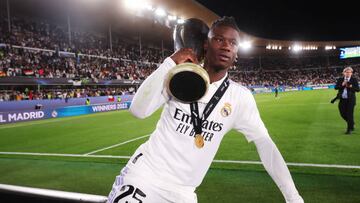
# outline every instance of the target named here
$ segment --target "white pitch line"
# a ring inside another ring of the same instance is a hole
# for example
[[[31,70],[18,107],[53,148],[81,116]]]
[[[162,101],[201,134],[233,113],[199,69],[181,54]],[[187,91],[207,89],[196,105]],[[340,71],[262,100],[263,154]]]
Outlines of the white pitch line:
[[[106,150],[112,148],[126,144],[140,139],[150,136],[150,134],[148,134],[146,135],[132,139],[124,142],[120,143],[107,147],[93,151],[83,154],[85,155],[89,155],[94,154],[98,152]]]
[[[292,163],[288,162],[290,163],[285,163],[289,166],[293,166],[310,167],[314,167],[333,168],[341,168],[356,169],[360,169],[360,166],[352,165],[346,165],[328,164],[322,164],[304,163]],[[213,162],[218,163],[232,163],[245,164],[262,165],[262,162],[258,161],[246,161],[228,160],[213,160]]]
[[[64,157],[76,157],[101,158],[107,158],[124,159],[128,159],[131,157],[129,156],[121,156],[103,155],[93,155],[75,154],[68,154],[50,153],[40,153],[22,152],[0,152],[0,156],[1,154],[6,155],[20,155],[37,156],[47,156]]]
[[[69,154],[47,153],[40,153],[18,152],[0,152],[0,155],[19,155],[40,156],[47,156],[68,157],[73,157],[94,158],[102,158],[123,159],[128,159],[132,156],[124,156],[102,155],[95,155],[73,154]],[[310,167],[332,168],[336,168],[355,169],[360,169],[360,166],[353,165],[349,165],[327,164],[322,164],[302,163],[285,163],[289,166]],[[226,163],[245,164],[256,165],[260,165],[263,164],[259,161],[251,161],[229,160],[213,160],[214,163]]]

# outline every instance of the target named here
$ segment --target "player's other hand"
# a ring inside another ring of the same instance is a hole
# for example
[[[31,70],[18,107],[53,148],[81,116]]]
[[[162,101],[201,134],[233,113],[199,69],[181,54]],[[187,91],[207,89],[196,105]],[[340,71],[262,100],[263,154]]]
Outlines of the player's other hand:
[[[191,63],[199,64],[199,63],[196,56],[195,52],[190,48],[182,48],[170,56],[173,61],[177,64],[185,63],[186,62],[193,62]]]

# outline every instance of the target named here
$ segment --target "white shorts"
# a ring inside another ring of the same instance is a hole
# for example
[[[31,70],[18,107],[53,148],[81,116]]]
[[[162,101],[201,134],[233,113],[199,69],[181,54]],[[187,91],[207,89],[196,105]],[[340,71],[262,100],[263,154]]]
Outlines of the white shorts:
[[[184,187],[180,187],[169,184],[164,181],[160,181],[155,179],[148,176],[144,176],[141,172],[135,165],[132,161],[139,158],[139,153],[135,153],[134,155],[116,178],[111,191],[108,197],[108,203],[171,203],[197,203],[197,198],[196,193],[192,190],[184,189]]]

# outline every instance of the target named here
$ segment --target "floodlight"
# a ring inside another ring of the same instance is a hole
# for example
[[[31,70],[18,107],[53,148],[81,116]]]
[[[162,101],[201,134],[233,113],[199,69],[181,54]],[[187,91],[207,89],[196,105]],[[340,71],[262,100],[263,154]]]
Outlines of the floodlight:
[[[303,49],[303,47],[299,45],[294,45],[292,49],[294,52],[297,52]]]
[[[178,25],[179,24],[182,24],[186,21],[184,19],[180,18],[177,20]]]
[[[244,41],[239,44],[239,45],[242,49],[247,50],[251,48],[252,46],[251,42],[249,41]]]
[[[153,10],[152,6],[151,5],[148,1],[149,0],[124,0],[125,7],[132,10],[140,10],[145,9],[145,8],[149,10]]]
[[[159,7],[159,9],[158,7],[155,11],[155,13],[157,16],[161,16],[162,17],[166,15],[166,14],[165,10]]]
[[[135,10],[140,8],[141,6],[141,2],[142,4],[141,0],[124,0],[125,7],[129,9]]]
[[[172,15],[168,15],[168,20],[172,21],[177,19],[177,17]]]

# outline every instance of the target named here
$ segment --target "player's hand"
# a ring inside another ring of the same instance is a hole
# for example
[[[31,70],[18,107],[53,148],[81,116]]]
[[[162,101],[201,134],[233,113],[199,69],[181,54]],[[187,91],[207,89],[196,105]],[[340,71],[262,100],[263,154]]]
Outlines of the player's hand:
[[[190,48],[182,48],[170,56],[173,61],[177,64],[185,63],[186,62],[193,62],[191,63],[199,64],[199,63],[196,56],[195,52]]]
[[[345,80],[342,84],[342,86],[346,86],[347,82]]]

